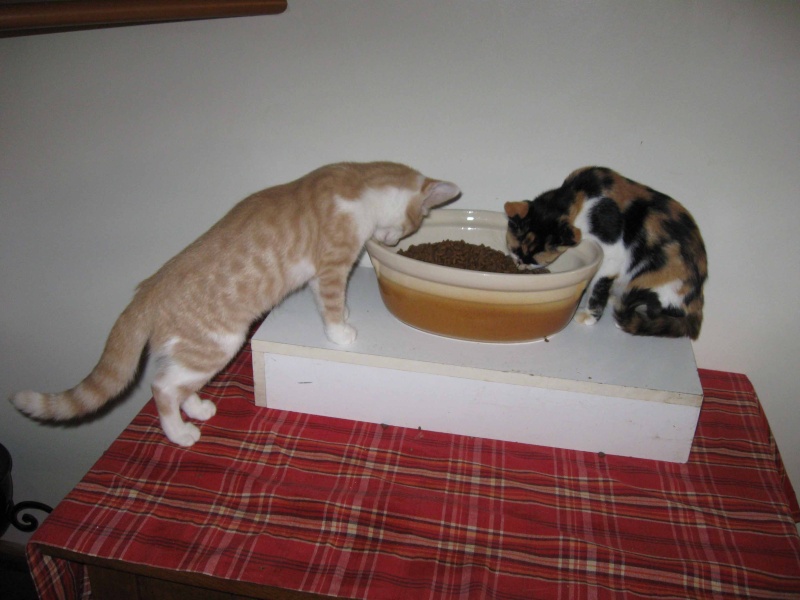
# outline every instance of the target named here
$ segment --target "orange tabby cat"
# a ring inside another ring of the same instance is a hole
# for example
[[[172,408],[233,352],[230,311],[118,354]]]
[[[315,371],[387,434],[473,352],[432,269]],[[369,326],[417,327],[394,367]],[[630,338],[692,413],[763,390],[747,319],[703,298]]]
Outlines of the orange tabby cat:
[[[76,387],[58,394],[42,394],[31,391],[17,392],[10,400],[20,411],[39,420],[67,421],[96,411],[131,385],[145,346],[156,359],[157,369],[152,388],[164,433],[173,443],[189,447],[201,437],[196,425],[182,421],[181,410],[191,419],[208,420],[217,410],[212,401],[201,399],[196,392],[231,360],[243,343],[251,323],[295,290],[308,282],[316,298],[327,338],[340,345],[354,342],[357,331],[346,322],[345,294],[348,276],[367,239],[373,237],[391,246],[418,228],[430,209],[456,197],[461,191],[452,183],[430,179],[405,165],[387,162],[334,164],[320,168],[295,181],[258,192],[240,202],[229,213],[138,287],[133,299],[114,324],[99,362],[91,373]]]

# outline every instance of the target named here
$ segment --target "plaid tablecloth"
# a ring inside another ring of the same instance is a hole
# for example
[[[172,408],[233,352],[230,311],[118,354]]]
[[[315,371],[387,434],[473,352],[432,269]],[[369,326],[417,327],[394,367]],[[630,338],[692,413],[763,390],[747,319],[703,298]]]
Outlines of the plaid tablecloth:
[[[202,425],[202,440],[189,450],[174,446],[162,436],[152,399],[32,537],[27,552],[39,593],[44,600],[92,597],[84,566],[43,555],[40,543],[88,555],[340,597],[380,599],[511,598],[800,598],[800,541],[794,523],[800,512],[757,396],[745,375],[701,370],[705,399],[690,462],[678,464],[623,458],[311,416],[254,407],[250,351],[246,350],[200,394],[218,401],[218,415]]]

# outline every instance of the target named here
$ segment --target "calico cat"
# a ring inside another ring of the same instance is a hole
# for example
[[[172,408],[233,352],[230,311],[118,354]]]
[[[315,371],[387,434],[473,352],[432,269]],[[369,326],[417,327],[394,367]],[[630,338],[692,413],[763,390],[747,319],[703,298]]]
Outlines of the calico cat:
[[[76,387],[58,394],[42,394],[31,391],[18,392],[9,399],[22,412],[38,420],[67,421],[94,412],[125,391],[134,378],[145,346],[158,364],[152,387],[163,431],[172,443],[191,447],[201,436],[198,427],[181,419],[181,410],[192,419],[207,420],[217,412],[213,402],[201,399],[196,392],[231,360],[243,343],[251,324],[293,291],[308,283],[314,293],[327,337],[336,344],[350,344],[356,339],[356,331],[346,320],[345,294],[348,277],[367,239],[373,237],[391,246],[418,228],[430,209],[456,197],[461,192],[454,183],[431,179],[402,164],[379,162],[371,163],[339,163],[320,168],[295,181],[255,193],[234,206],[219,222],[139,285],[132,300],[112,328],[99,362],[91,373]]]
[[[587,288],[588,305],[576,313],[575,320],[591,325],[601,318],[610,296],[615,298],[614,314],[617,324],[626,332],[637,335],[698,338],[703,318],[703,285],[707,278],[707,258],[703,240],[693,217],[678,201],[603,167],[586,167],[572,172],[559,188],[545,192],[532,201],[510,202],[504,205],[508,218],[507,245],[518,264],[529,266],[547,266],[568,248],[577,245],[584,236],[596,240],[603,248],[604,258],[599,270]]]

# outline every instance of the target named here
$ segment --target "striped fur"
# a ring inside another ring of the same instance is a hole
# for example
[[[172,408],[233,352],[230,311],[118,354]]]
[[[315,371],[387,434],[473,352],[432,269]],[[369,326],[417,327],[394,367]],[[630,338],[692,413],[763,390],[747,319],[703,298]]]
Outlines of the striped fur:
[[[152,389],[165,433],[172,442],[188,447],[199,439],[199,429],[181,418],[181,410],[191,418],[205,420],[216,414],[214,403],[199,398],[195,392],[228,363],[242,345],[250,325],[290,293],[308,283],[314,291],[327,337],[337,344],[349,344],[356,339],[356,331],[346,320],[345,294],[348,276],[367,239],[373,236],[391,244],[417,229],[430,208],[453,199],[460,191],[454,184],[427,178],[415,170],[397,163],[380,162],[372,163],[342,163],[325,166],[293,182],[269,188],[244,199],[209,230],[138,286],[134,298],[115,323],[96,367],[79,385],[56,395],[23,390],[9,399],[20,411],[38,420],[63,421],[94,413],[126,390],[135,376],[145,346],[158,363]]]

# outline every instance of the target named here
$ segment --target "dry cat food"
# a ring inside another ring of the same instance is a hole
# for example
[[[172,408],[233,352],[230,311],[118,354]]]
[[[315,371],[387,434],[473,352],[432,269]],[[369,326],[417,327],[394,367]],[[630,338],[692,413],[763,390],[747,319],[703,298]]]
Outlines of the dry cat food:
[[[495,273],[532,274],[550,272],[545,267],[532,270],[519,270],[511,257],[498,250],[489,247],[483,244],[477,245],[462,241],[445,240],[440,242],[413,244],[408,249],[398,251],[399,255],[426,262],[456,268]]]

